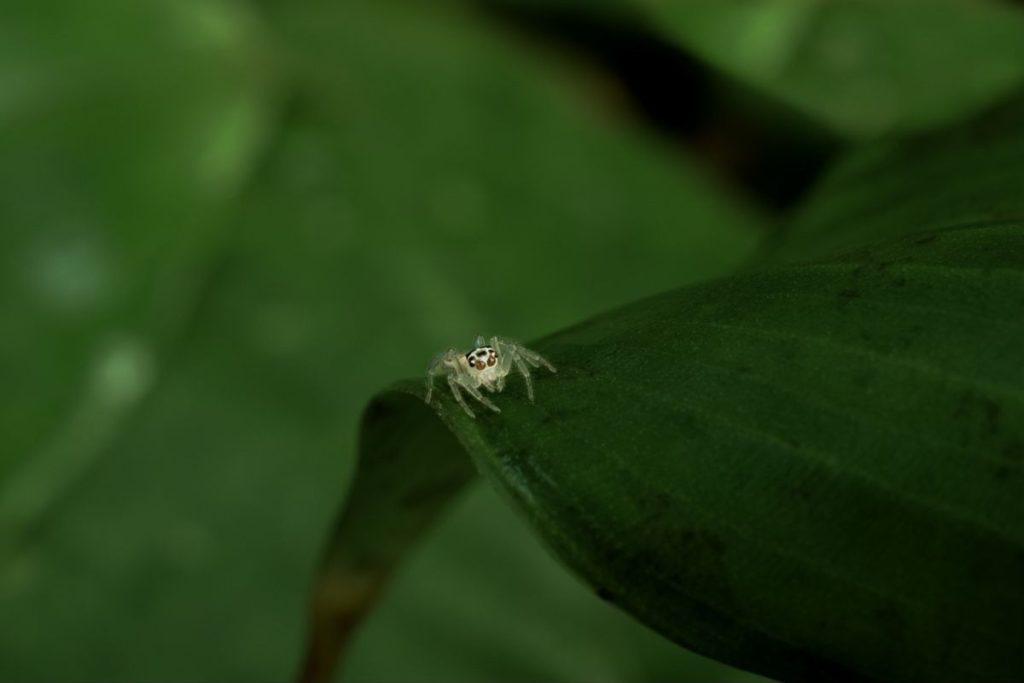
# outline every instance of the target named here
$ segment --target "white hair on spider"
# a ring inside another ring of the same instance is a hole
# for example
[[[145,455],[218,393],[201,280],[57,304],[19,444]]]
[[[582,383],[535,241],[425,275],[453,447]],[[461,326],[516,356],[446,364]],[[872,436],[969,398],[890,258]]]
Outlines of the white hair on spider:
[[[493,337],[488,341],[481,336],[476,339],[474,347],[468,351],[449,349],[434,360],[427,373],[425,402],[431,403],[434,377],[445,374],[449,386],[457,402],[470,417],[476,417],[462,395],[464,391],[488,408],[496,412],[502,411],[480,391],[484,389],[492,393],[503,391],[506,378],[515,367],[523,377],[526,385],[528,398],[532,403],[534,396],[530,367],[544,367],[555,373],[555,368],[539,354],[513,341],[499,337]]]

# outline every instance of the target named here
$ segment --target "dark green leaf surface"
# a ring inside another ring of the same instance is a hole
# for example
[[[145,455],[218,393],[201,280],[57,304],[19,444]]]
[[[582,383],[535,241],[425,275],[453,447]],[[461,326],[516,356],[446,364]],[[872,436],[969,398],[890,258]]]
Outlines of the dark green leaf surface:
[[[958,127],[895,142],[881,142],[855,149],[836,165],[798,211],[774,259],[792,260],[830,253],[931,227],[958,227],[1024,218],[1024,174],[1021,167],[1024,153],[1024,97],[1018,95],[997,108]]]
[[[788,680],[1012,680],[1024,673],[1024,592],[1024,334],[1024,223],[1005,223],[927,232],[831,260],[790,266],[699,286],[640,302],[548,338],[538,346],[558,365],[559,374],[538,379],[536,405],[528,403],[518,385],[498,398],[503,412],[471,420],[448,398],[440,409],[441,418],[486,476],[506,493],[553,550],[601,594],[673,640],[729,663]],[[417,382],[386,393],[370,406],[364,425],[363,462],[379,474],[383,458],[413,457],[419,469],[441,471],[462,454],[437,427],[417,426],[435,436],[400,446],[376,434],[394,434],[397,424],[432,422]],[[367,490],[359,480],[334,558],[366,552],[347,541],[374,517],[358,504],[388,489]],[[415,475],[402,481],[401,495],[423,500],[449,492]]]

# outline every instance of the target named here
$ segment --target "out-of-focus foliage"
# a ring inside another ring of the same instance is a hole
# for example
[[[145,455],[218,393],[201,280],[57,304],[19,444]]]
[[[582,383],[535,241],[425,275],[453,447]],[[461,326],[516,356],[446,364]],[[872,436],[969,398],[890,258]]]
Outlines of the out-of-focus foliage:
[[[649,0],[657,24],[678,41],[717,66],[795,106],[841,132],[858,137],[931,128],[979,111],[1024,83],[1024,15],[1008,3],[971,0],[769,0],[757,3],[737,0]]]
[[[0,221],[3,244],[3,470],[0,493],[0,677],[19,679],[282,679],[296,666],[314,563],[348,473],[358,411],[370,392],[397,376],[419,373],[436,351],[485,331],[530,336],[649,292],[731,270],[751,254],[759,221],[737,201],[713,186],[686,157],[604,108],[593,78],[470,14],[387,2],[257,7],[232,3],[151,1],[97,8],[60,1],[3,11],[1,56],[4,87]],[[481,491],[455,513],[439,541],[405,576],[356,649],[351,675],[358,680],[460,679],[629,680],[652,676],[730,677],[729,670],[675,648],[591,597],[550,560],[492,495]],[[396,642],[423,657],[395,657]]]
[[[919,131],[954,122],[988,107],[1024,83],[1024,15],[1009,2],[991,0],[604,0],[592,4],[576,0],[481,0],[514,11],[550,8],[576,16],[589,16],[603,23],[643,25],[727,74],[799,110],[841,134],[855,138]]]
[[[239,187],[266,124],[268,76],[260,37],[248,17],[224,3],[108,2],[102,11],[71,3],[39,2],[4,8],[0,26],[0,279],[0,301],[5,322],[0,342],[4,363],[4,409],[0,414],[0,484],[29,459],[64,460],[51,466],[61,468],[82,457],[67,454],[92,441],[98,448],[121,415],[150,382],[156,348],[179,329],[195,296],[195,282],[224,240],[223,212]],[[35,499],[50,494],[22,489],[14,496]]]

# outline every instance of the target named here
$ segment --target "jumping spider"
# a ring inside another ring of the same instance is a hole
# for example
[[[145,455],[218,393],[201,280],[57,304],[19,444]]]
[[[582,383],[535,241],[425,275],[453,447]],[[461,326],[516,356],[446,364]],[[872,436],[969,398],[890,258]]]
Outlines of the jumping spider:
[[[425,401],[429,404],[431,400],[434,376],[446,374],[448,384],[456,400],[470,417],[476,417],[460,393],[460,388],[488,408],[496,412],[502,411],[480,391],[481,387],[492,393],[504,390],[506,376],[512,371],[513,365],[521,373],[525,381],[529,401],[534,401],[533,387],[529,367],[545,367],[552,372],[556,372],[555,368],[539,354],[515,342],[499,337],[492,337],[489,343],[481,336],[476,339],[474,348],[467,352],[450,349],[436,358],[427,372]]]

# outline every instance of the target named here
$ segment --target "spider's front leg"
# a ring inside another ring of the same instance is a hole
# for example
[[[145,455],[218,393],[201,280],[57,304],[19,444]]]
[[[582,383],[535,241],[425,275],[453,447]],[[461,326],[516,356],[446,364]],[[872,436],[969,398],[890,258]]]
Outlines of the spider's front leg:
[[[513,344],[516,354],[535,368],[543,366],[551,372],[556,373],[557,371],[553,365],[538,353],[519,344]]]
[[[426,389],[425,402],[429,405],[431,402],[432,395],[434,388],[434,378],[439,375],[446,374],[449,378],[458,372],[458,361],[461,355],[456,349],[450,348],[448,350],[435,356],[428,369],[425,384]]]
[[[513,350],[511,354],[513,361],[523,378],[526,386],[528,399],[532,402],[534,401],[534,395],[532,379],[529,369],[519,355]]]
[[[479,388],[481,384],[478,378],[471,373],[464,361],[462,354],[454,350],[450,350],[435,363],[428,375],[428,384],[432,384],[433,375],[446,373],[448,385],[455,399],[470,418],[475,418],[475,414],[461,393],[464,391],[488,408],[496,412],[501,412],[499,408],[480,392]]]
[[[425,382],[426,392],[424,400],[428,405],[431,403],[433,388],[434,390],[434,378],[437,373],[432,369],[427,374],[426,380]]]
[[[431,403],[433,388],[434,390],[433,382],[434,378],[434,374],[431,369],[427,374],[425,382],[425,386],[426,392],[424,400],[428,405]]]
[[[459,384],[453,375],[448,375],[448,384],[456,400],[470,418],[475,418],[475,415],[464,399],[459,389]]]
[[[448,360],[454,351],[452,348],[444,353],[435,356],[427,371],[425,383],[426,394],[424,399],[427,404],[430,405],[434,386],[434,376],[442,374],[446,371],[445,361]]]
[[[534,367],[544,366],[552,372],[557,372],[553,365],[537,353],[513,341],[498,337],[492,337],[492,346],[498,350],[505,368],[508,369],[513,363],[523,377],[526,385],[528,399],[534,402],[534,395],[532,378],[527,362]]]
[[[481,403],[490,409],[495,412],[501,412],[500,408],[491,401],[476,388],[463,384],[462,387],[472,396]]]

